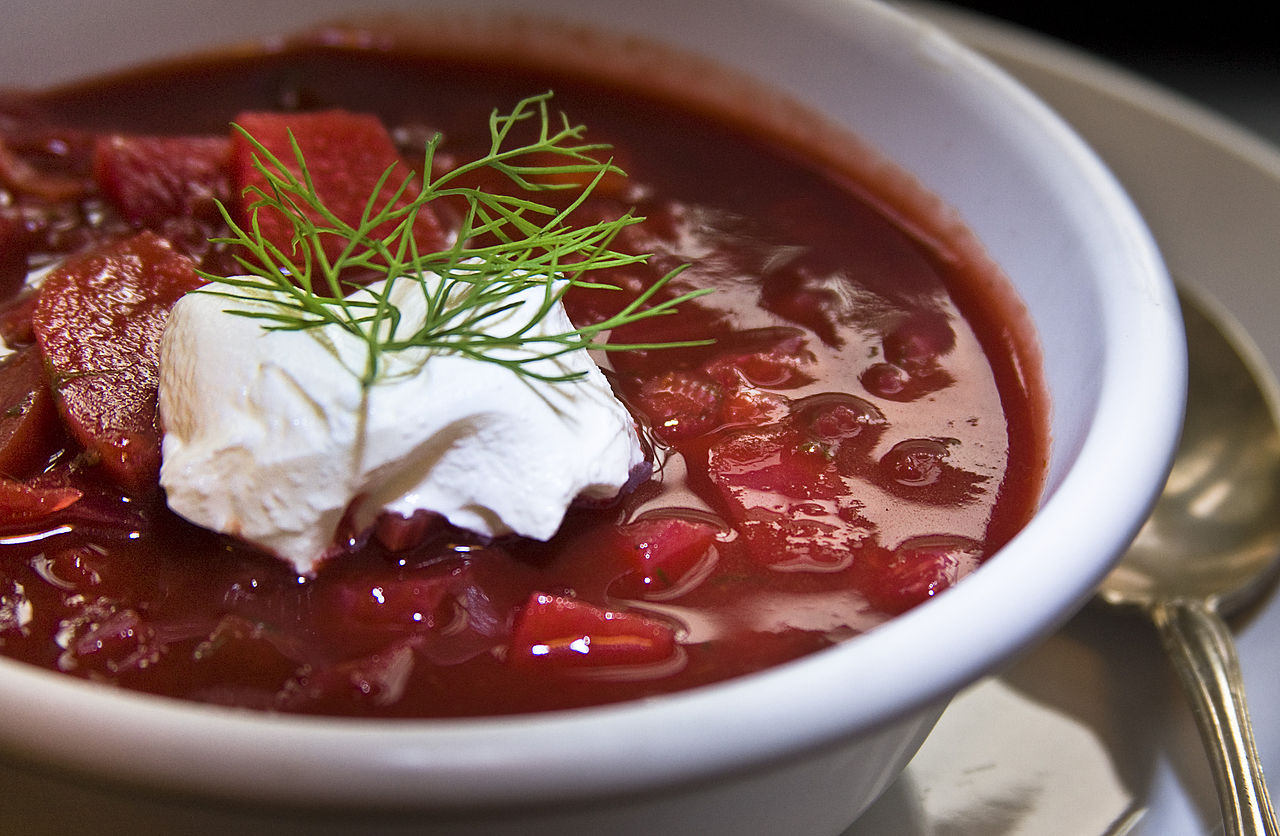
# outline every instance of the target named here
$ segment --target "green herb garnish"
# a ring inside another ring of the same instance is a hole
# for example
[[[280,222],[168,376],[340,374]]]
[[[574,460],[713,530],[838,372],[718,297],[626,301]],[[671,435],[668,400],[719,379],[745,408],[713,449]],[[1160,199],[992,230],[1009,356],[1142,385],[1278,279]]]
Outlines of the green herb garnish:
[[[385,353],[411,348],[450,352],[500,364],[541,381],[567,381],[581,375],[546,376],[528,367],[536,361],[582,349],[629,350],[701,345],[710,341],[617,344],[599,341],[609,331],[644,319],[673,313],[678,305],[711,291],[706,288],[655,302],[655,295],[684,268],[670,271],[615,315],[601,322],[550,335],[535,334],[531,328],[573,287],[617,288],[589,278],[592,273],[645,261],[649,257],[616,251],[610,246],[621,229],[644,220],[632,213],[586,226],[572,226],[568,219],[607,174],[624,174],[612,161],[595,158],[610,146],[585,142],[585,126],[551,118],[548,93],[521,100],[509,114],[492,113],[489,123],[491,145],[486,155],[434,177],[432,164],[441,139],[438,134],[426,146],[421,177],[409,173],[386,196],[397,166],[388,167],[374,188],[356,227],[336,216],[316,193],[302,150],[290,136],[298,174],[240,128],[255,150],[254,164],[268,182],[268,188],[253,187],[248,229],[238,226],[225,206],[220,206],[231,235],[214,241],[239,247],[236,258],[247,273],[246,277],[205,277],[242,290],[219,292],[224,297],[269,301],[270,310],[229,312],[261,319],[270,330],[299,330],[335,324],[368,344],[368,361],[360,380],[366,388],[379,378]],[[466,208],[456,243],[440,252],[419,252],[413,235],[415,220],[426,205],[441,198],[459,199]],[[530,288],[542,289],[541,308],[527,325],[506,336],[485,333],[485,323],[520,304],[511,297]],[[390,293],[401,282],[417,282],[425,298],[426,319],[406,328]],[[285,253],[262,235],[257,214],[265,208],[281,212],[293,226],[293,250]],[[492,193],[465,185],[465,177],[485,167],[505,175],[524,195]],[[561,210],[532,198],[539,192],[577,188],[580,192]],[[348,296],[352,271],[387,281],[354,299]],[[523,143],[512,138],[514,128],[533,121],[537,138]],[[330,259],[323,245],[334,236],[344,243],[339,256]],[[519,348],[519,357],[505,350]]]

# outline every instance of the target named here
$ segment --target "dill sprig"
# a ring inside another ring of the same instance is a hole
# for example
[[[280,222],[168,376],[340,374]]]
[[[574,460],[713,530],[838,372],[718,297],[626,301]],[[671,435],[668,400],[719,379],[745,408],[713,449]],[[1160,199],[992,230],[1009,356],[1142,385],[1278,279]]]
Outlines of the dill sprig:
[[[268,306],[229,312],[262,320],[269,330],[302,330],[332,324],[358,337],[369,347],[361,385],[371,386],[383,371],[385,354],[412,348],[449,352],[503,365],[521,374],[547,381],[571,381],[582,374],[546,375],[531,367],[539,361],[581,349],[629,350],[701,345],[708,341],[615,344],[599,339],[610,331],[646,319],[673,313],[678,305],[711,291],[698,290],[663,299],[659,293],[683,268],[670,271],[612,317],[559,333],[541,334],[535,327],[572,287],[617,289],[613,284],[593,280],[592,273],[646,261],[647,257],[613,250],[612,243],[621,230],[644,219],[629,211],[617,218],[577,227],[568,221],[606,175],[624,175],[611,159],[596,158],[610,146],[585,141],[585,126],[551,116],[549,92],[521,100],[508,114],[490,114],[490,148],[482,157],[433,176],[433,162],[442,137],[438,134],[427,143],[421,176],[410,173],[395,182],[396,164],[381,174],[355,226],[335,214],[317,193],[303,153],[291,133],[290,140],[297,173],[239,126],[235,126],[253,147],[253,164],[265,179],[266,187],[250,186],[248,226],[238,225],[226,207],[219,205],[230,234],[214,242],[233,245],[244,277],[206,276],[231,290],[211,291],[227,297],[269,302]],[[444,198],[456,199],[466,206],[459,231],[451,246],[434,252],[419,252],[413,231],[419,215],[430,202]],[[512,331],[493,333],[485,325],[524,303],[514,297],[536,287],[542,296],[535,313]],[[293,227],[292,247],[287,253],[262,234],[257,216],[265,209],[282,213]],[[425,316],[406,322],[391,293],[400,282],[417,282],[423,296]],[[499,172],[523,194],[494,193],[465,185],[465,178],[483,168]],[[576,188],[580,191],[560,209],[534,199],[539,192]],[[537,137],[524,142],[512,138],[514,129],[533,121]],[[351,274],[374,275],[375,281],[352,295]],[[335,236],[342,244],[337,256],[331,258],[324,244]]]

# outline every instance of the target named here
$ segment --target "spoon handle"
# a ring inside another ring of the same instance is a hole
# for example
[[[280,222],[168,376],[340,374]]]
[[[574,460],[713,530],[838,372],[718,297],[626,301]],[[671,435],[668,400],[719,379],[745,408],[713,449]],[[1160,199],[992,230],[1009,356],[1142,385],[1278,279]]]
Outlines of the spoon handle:
[[[1209,752],[1223,814],[1226,836],[1280,836],[1254,741],[1238,659],[1230,630],[1210,604],[1200,601],[1159,601],[1151,607],[1151,615],[1160,633],[1167,652],[1191,700],[1201,735]]]

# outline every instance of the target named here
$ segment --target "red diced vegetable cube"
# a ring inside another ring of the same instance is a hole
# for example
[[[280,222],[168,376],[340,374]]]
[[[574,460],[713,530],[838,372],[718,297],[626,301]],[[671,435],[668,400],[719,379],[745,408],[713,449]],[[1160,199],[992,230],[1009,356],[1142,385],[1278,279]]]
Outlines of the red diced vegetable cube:
[[[21,478],[46,461],[58,436],[58,420],[42,359],[37,349],[28,347],[5,359],[0,365],[0,474]]]
[[[508,660],[515,664],[544,666],[550,669],[566,671],[604,666],[658,663],[670,659],[676,648],[675,633],[661,621],[633,612],[609,610],[568,597],[534,592],[518,616],[508,653]]]
[[[138,225],[152,227],[174,216],[217,218],[215,200],[227,202],[230,196],[229,165],[231,142],[226,136],[132,136],[115,134],[98,137],[94,149],[94,176],[101,190],[128,221]]]
[[[36,340],[52,376],[55,399],[67,429],[124,489],[145,493],[156,485],[160,459],[156,404],[159,342],[169,310],[182,295],[202,284],[191,261],[153,233],[147,232],[67,260],[44,280],[32,322]]]
[[[729,517],[740,530],[749,553],[759,562],[769,565],[807,566],[829,570],[848,562],[850,547],[866,536],[865,525],[846,500],[844,482],[830,453],[789,422],[735,433],[718,439],[708,453],[708,474],[719,491]]]
[[[733,504],[746,508],[762,505],[781,507],[793,500],[833,499],[843,493],[844,487],[834,463],[821,448],[788,424],[776,424],[756,429],[745,429],[718,439],[709,450],[708,472],[712,481]]]
[[[888,614],[900,614],[945,591],[979,565],[980,545],[962,538],[939,535],[915,538],[904,543],[895,549],[867,548],[860,553],[854,565],[856,584],[873,606]]]
[[[678,585],[681,580],[706,560],[715,543],[719,529],[709,522],[681,517],[651,517],[622,527],[621,533],[629,547],[629,557],[635,569],[636,591],[640,594],[662,592]]]
[[[724,393],[721,386],[714,381],[700,374],[681,371],[671,371],[648,380],[642,385],[638,394],[638,407],[649,416],[655,433],[666,441],[685,439],[710,431],[721,423]]]
[[[253,112],[239,114],[235,123],[297,175],[300,171],[290,139],[291,133],[303,156],[316,193],[330,211],[349,225],[357,227],[378,182],[389,167],[400,162],[399,155],[383,123],[375,116],[338,110],[299,113]],[[256,167],[257,149],[238,131],[233,135],[232,180],[237,197],[234,204],[237,223],[247,228],[251,221],[254,203],[259,199],[253,187],[271,193],[265,176]],[[264,208],[258,211],[257,219],[262,236],[287,255],[293,252],[293,226],[279,210]],[[435,252],[446,244],[438,221],[429,208],[424,208],[416,220],[415,236],[420,252]],[[400,165],[384,183],[376,209],[385,206],[410,170]],[[348,243],[347,239],[327,235],[323,250],[332,261]],[[395,227],[388,223],[373,232],[379,237],[389,235]],[[307,213],[318,224],[324,224],[315,213]]]
[[[373,626],[396,632],[419,632],[440,626],[438,610],[450,594],[451,576],[438,574],[432,576],[420,577],[412,576],[386,579],[347,586],[339,591],[340,611],[344,620],[356,625]]]

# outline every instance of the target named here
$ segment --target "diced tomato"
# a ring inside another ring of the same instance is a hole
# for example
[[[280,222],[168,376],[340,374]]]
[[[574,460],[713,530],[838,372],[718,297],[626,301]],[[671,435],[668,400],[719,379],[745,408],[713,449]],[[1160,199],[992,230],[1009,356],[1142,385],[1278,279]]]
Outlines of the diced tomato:
[[[229,165],[231,142],[226,136],[146,136],[113,134],[100,136],[95,142],[93,164],[94,177],[101,190],[127,220],[136,225],[152,228],[174,217],[195,217],[216,218],[216,200],[226,203],[230,197]]]
[[[569,671],[604,666],[652,664],[670,659],[676,648],[675,634],[668,626],[657,620],[634,612],[609,610],[572,598],[535,592],[529,599],[518,617],[508,651],[508,661],[517,665],[544,666],[553,670]]]
[[[133,492],[148,492],[155,487],[160,461],[156,402],[159,342],[169,310],[179,297],[202,284],[191,261],[153,233],[143,233],[67,260],[43,281],[32,324],[40,350],[52,375],[55,399],[68,430],[121,486]]]
[[[5,477],[0,477],[0,525],[16,524],[29,522],[49,516],[70,506],[79,500],[83,494],[80,490],[69,487],[48,487],[36,486]]]
[[[32,346],[20,350],[0,363],[0,474],[21,479],[46,461],[59,434],[59,424],[42,359],[38,350]]]
[[[627,578],[626,593],[641,597],[647,594],[659,594],[677,586],[711,557],[720,528],[706,521],[674,516],[649,517],[624,526],[620,530],[634,573]]]
[[[236,117],[236,124],[297,175],[299,169],[290,139],[291,133],[302,153],[316,192],[328,209],[352,227],[358,225],[381,176],[401,159],[384,124],[375,116],[339,110],[311,112],[245,112]],[[236,221],[242,225],[250,224],[257,198],[253,188],[269,191],[266,178],[255,164],[257,149],[237,131],[232,136],[232,178]],[[286,254],[293,252],[293,225],[278,210],[263,208],[256,215],[263,236]],[[415,239],[421,252],[433,252],[445,247],[445,236],[435,215],[427,206],[416,218]],[[390,200],[410,169],[399,166],[386,181],[376,206],[380,210]],[[330,236],[323,245],[328,259],[335,259],[349,242],[344,238]],[[378,237],[389,235],[395,228],[389,223],[373,232]],[[311,219],[323,223],[314,213]]]

